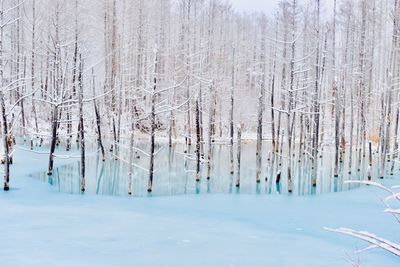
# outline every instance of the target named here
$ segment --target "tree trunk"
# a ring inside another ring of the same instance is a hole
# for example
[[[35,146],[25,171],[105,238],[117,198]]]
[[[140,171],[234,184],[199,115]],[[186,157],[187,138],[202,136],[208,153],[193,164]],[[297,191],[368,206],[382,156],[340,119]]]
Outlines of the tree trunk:
[[[56,104],[53,109],[52,128],[52,133],[50,149],[49,157],[48,172],[49,177],[53,173],[54,155],[56,145],[57,135],[58,115],[58,107]]]
[[[214,108],[215,103],[214,98],[215,98],[215,94],[212,82],[209,87],[209,106],[210,104],[209,112],[208,139],[208,153],[207,172],[207,180],[209,180],[211,176],[212,146],[212,140],[214,125],[214,119],[215,106]]]
[[[233,175],[234,173],[234,168],[233,149],[234,129],[234,95],[235,75],[235,48],[233,47],[232,55],[232,59],[231,84],[230,99],[231,103],[230,118],[230,174]]]
[[[96,87],[95,80],[94,71],[92,68],[92,79],[93,97],[93,101],[95,112],[97,129],[98,139],[98,147],[100,148],[102,155],[102,160],[104,163],[105,159],[105,151],[104,146],[102,141],[101,128],[101,119],[96,101]]]
[[[369,141],[369,164],[367,174],[368,180],[372,180],[372,143],[373,142]]]
[[[237,172],[236,187],[240,187],[240,182],[241,158],[241,126],[239,125],[237,129]]]
[[[132,195],[132,189],[133,171],[133,154],[134,136],[134,123],[132,123],[130,135],[129,155],[129,163],[128,182],[128,194],[131,195]]]
[[[155,128],[156,130],[155,111],[156,100],[157,94],[156,95],[157,83],[157,74],[158,68],[157,70],[158,58],[158,53],[159,52],[155,51],[154,68],[154,72],[153,89],[151,95],[151,103],[150,124],[151,122],[150,131],[150,151],[149,155],[150,159],[149,166],[149,174],[148,187],[147,191],[152,192],[153,181],[154,173],[154,162],[155,140]]]
[[[391,155],[391,168],[390,175],[393,175],[394,171],[395,160],[394,160],[398,151],[398,137],[399,119],[399,107],[397,107],[396,112],[396,116],[394,128],[393,145],[393,151]]]
[[[199,182],[201,177],[200,170],[201,151],[199,150],[201,149],[200,144],[201,140],[200,129],[200,116],[199,103],[197,99],[196,104],[196,138],[197,136],[196,145],[196,181]]]
[[[83,108],[83,86],[82,77],[83,67],[82,58],[80,58],[80,66],[79,79],[78,77],[79,83],[79,117],[80,129],[80,133],[79,138],[80,136],[80,156],[81,162],[80,166],[81,168],[80,172],[81,176],[81,192],[85,192],[85,148],[84,129]]]
[[[5,103],[3,89],[1,89],[0,94],[0,102],[2,114],[3,134],[3,138],[4,158],[4,191],[8,191],[9,189],[9,170],[10,161],[9,156],[8,135],[8,126],[6,112],[5,107]],[[2,74],[3,70],[2,72],[2,66],[0,66],[1,70],[0,70]]]

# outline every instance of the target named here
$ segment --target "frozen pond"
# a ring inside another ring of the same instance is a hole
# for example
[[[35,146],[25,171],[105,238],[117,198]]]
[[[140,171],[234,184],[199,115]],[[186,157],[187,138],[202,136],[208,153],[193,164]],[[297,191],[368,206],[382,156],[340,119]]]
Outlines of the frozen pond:
[[[251,142],[243,142],[242,147],[241,184],[239,189],[235,187],[236,174],[231,175],[229,169],[229,146],[224,144],[214,144],[213,149],[213,159],[211,180],[206,180],[207,163],[203,162],[201,169],[201,182],[195,182],[195,157],[194,152],[195,146],[191,146],[191,151],[185,154],[185,145],[177,144],[170,148],[166,145],[157,145],[158,152],[155,158],[155,170],[152,193],[147,193],[148,174],[146,170],[148,163],[148,157],[140,151],[134,152],[134,162],[137,166],[133,168],[132,195],[141,197],[146,196],[163,196],[188,194],[230,193],[261,194],[287,194],[288,188],[286,174],[287,170],[285,158],[282,159],[283,165],[279,166],[277,157],[269,159],[270,144],[265,141],[263,149],[264,156],[262,170],[262,179],[260,183],[255,182],[256,165],[255,144]],[[311,167],[311,161],[307,158],[300,163],[297,159],[293,160],[293,195],[300,195],[317,194],[335,192],[352,189],[357,185],[344,184],[344,181],[352,179],[361,180],[366,178],[367,161],[363,158],[360,171],[353,170],[350,176],[347,169],[347,159],[341,166],[345,166],[346,170],[341,172],[338,178],[333,177],[333,152],[326,148],[323,157],[319,159],[317,186],[312,186]],[[125,161],[129,159],[129,154],[122,143],[118,155],[123,160],[117,160],[109,152],[105,163],[97,153],[88,153],[86,165],[86,193],[91,194],[116,195],[128,195],[129,167]],[[57,191],[74,194],[80,194],[80,161],[55,168],[52,176],[48,176],[46,172],[33,174],[32,177],[50,183]],[[282,173],[280,182],[276,184],[276,176],[279,169]],[[137,144],[143,151],[148,151],[147,147]],[[377,177],[378,169],[374,167],[374,177]],[[236,160],[236,150],[234,156]]]

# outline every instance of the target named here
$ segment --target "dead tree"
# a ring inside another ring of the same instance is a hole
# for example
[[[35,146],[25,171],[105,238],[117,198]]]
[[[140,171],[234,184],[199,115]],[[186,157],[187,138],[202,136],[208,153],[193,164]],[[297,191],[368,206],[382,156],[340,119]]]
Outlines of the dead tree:
[[[232,59],[231,82],[230,99],[231,103],[230,118],[230,172],[232,176],[234,173],[234,168],[233,149],[234,129],[234,96],[235,76],[235,49],[236,48],[232,47]]]
[[[35,36],[36,26],[36,0],[33,0],[32,3],[32,42],[31,63],[31,90],[34,91],[35,89],[35,42],[36,34]],[[32,97],[32,112],[34,116],[35,130],[37,139],[39,138],[38,136],[39,128],[38,123],[36,106],[35,104],[34,97]]]
[[[129,162],[128,181],[128,194],[131,195],[132,195],[132,189],[133,171],[133,154],[134,136],[134,128],[135,126],[133,122],[132,124],[130,133],[129,158]]]
[[[276,65],[277,52],[278,32],[279,20],[277,15],[276,22],[276,26],[274,50],[273,62],[273,66],[271,82],[271,92],[270,96],[271,114],[271,130],[272,146],[272,150],[275,154],[276,153],[278,152],[276,136],[275,123],[275,115],[274,106],[275,104],[274,99],[276,83]]]
[[[390,141],[391,121],[393,94],[394,89],[395,91],[395,84],[399,76],[398,73],[398,51],[400,43],[399,39],[400,29],[400,3],[396,0],[394,5],[393,28],[391,50],[389,61],[389,65],[386,70],[386,77],[388,84],[386,87],[387,89],[386,96],[385,117],[386,125],[384,125],[384,129],[382,137],[381,146],[381,171],[380,178],[383,179],[385,175],[386,167],[386,159],[389,149]],[[396,117],[396,123],[398,123],[398,117]],[[395,135],[397,131],[395,128]],[[398,128],[398,125],[394,127]]]
[[[365,151],[365,141],[366,137],[365,120],[366,90],[365,85],[365,49],[366,37],[367,11],[366,2],[362,1],[361,6],[362,10],[362,14],[361,33],[360,40],[359,63],[358,91],[359,101],[359,122],[357,126],[358,132],[358,138],[357,142],[358,148],[358,153],[357,170],[360,171],[361,163],[362,151]]]
[[[85,192],[85,144],[84,129],[83,108],[83,79],[82,75],[83,71],[83,65],[81,55],[80,57],[80,65],[78,78],[79,92],[79,120],[80,126],[79,130],[80,130],[79,136],[80,140],[80,156],[81,162],[80,167],[81,167],[80,171],[81,181],[81,192]]]
[[[153,86],[151,94],[151,102],[150,123],[151,123],[150,130],[150,151],[149,156],[150,160],[149,165],[149,174],[148,187],[147,191],[152,192],[153,179],[154,175],[154,163],[155,141],[156,119],[155,108],[157,95],[156,91],[157,87],[157,75],[158,53],[156,49],[154,52],[154,69]]]
[[[236,187],[240,187],[240,182],[241,164],[241,126],[240,124],[237,128],[237,174],[236,183]]]
[[[105,161],[105,151],[104,146],[102,141],[101,126],[101,119],[98,106],[96,100],[96,87],[95,80],[94,71],[92,68],[92,81],[93,97],[93,101],[95,112],[96,122],[98,139],[97,137],[98,145],[99,149],[100,148],[102,155],[102,161]]]
[[[200,115],[199,102],[200,101],[196,100],[196,181],[199,182],[201,177],[200,171],[201,151],[200,152],[201,147],[200,143],[201,143],[200,124]]]
[[[261,177],[260,179],[261,174],[262,154],[263,127],[263,119],[265,95],[266,64],[265,59],[265,42],[266,22],[266,18],[262,17],[261,23],[262,25],[262,29],[263,37],[261,47],[262,47],[261,56],[261,63],[262,75],[260,83],[260,89],[258,97],[258,105],[257,134],[256,157],[256,182],[260,184]]]
[[[295,122],[295,115],[293,111],[294,107],[294,103],[295,101],[294,96],[295,62],[296,39],[295,35],[296,27],[296,4],[297,6],[296,0],[293,0],[291,5],[292,9],[292,33],[291,49],[290,69],[289,82],[288,101],[287,124],[288,158],[287,166],[288,184],[288,192],[292,193],[293,189],[292,174],[292,150],[293,134],[293,130]]]
[[[397,107],[396,111],[396,115],[394,128],[393,147],[393,151],[391,157],[391,166],[390,175],[393,175],[394,171],[395,159],[397,153],[398,155],[398,139],[399,121],[399,107]]]
[[[334,109],[335,111],[335,144],[334,173],[334,177],[338,177],[339,173],[339,159],[340,139],[340,135],[339,131],[340,131],[339,127],[340,123],[340,98],[337,84],[336,79],[336,0],[334,0],[334,4],[333,27],[332,39],[333,47],[332,51],[333,80],[333,93],[335,97]]]
[[[2,119],[3,143],[4,154],[3,158],[4,162],[4,191],[8,191],[9,189],[9,182],[10,174],[9,176],[10,166],[9,150],[8,141],[8,127],[6,111],[5,104],[3,89],[3,85],[0,91],[0,102],[2,115]],[[0,80],[1,84],[3,80],[2,49],[2,40],[3,32],[1,29],[0,52],[0,76],[1,82]],[[0,19],[1,22],[3,20],[1,19]]]
[[[213,86],[213,81],[209,86],[209,113],[208,134],[208,151],[207,172],[207,180],[210,180],[211,174],[212,153],[212,140],[214,123],[215,103],[215,92]]]
[[[47,173],[49,176],[52,175],[53,171],[54,159],[54,152],[55,152],[57,136],[58,120],[59,113],[58,112],[58,105],[55,105],[52,112],[52,125],[51,140],[49,158],[48,171]]]
[[[317,11],[316,18],[316,23],[315,27],[316,31],[316,39],[315,75],[314,87],[313,102],[313,109],[314,123],[312,140],[313,156],[313,166],[312,170],[313,170],[312,174],[313,186],[316,186],[317,178],[318,154],[319,147],[320,113],[320,0],[316,0],[316,13]]]
[[[4,60],[3,48],[4,34],[4,21],[3,6],[1,6],[0,19],[0,103],[1,107],[2,125],[3,140],[4,158],[4,191],[9,191],[9,185],[10,175],[9,173],[10,169],[9,164],[10,166],[8,143],[8,126],[6,110],[6,106],[4,96],[4,64],[3,66]]]
[[[77,82],[79,83],[78,76],[79,76],[78,71],[79,66],[78,65],[78,0],[75,0],[75,27],[74,46],[73,59],[72,80],[72,91],[70,95],[69,94],[69,99],[71,100],[76,96],[77,92]],[[66,149],[68,152],[71,148],[72,136],[72,118],[71,114],[70,107],[67,107],[67,140]],[[78,142],[79,137],[79,133],[76,141]],[[80,134],[80,130],[78,125],[78,131]],[[80,89],[81,88],[78,88],[79,91]]]
[[[59,35],[59,27],[60,7],[57,1],[56,8],[55,21],[54,25],[55,29],[53,58],[54,62],[53,73],[53,93],[56,99],[56,101],[59,100],[57,103],[52,103],[53,107],[52,114],[52,121],[51,142],[49,156],[48,170],[47,174],[51,176],[53,172],[54,158],[54,154],[56,146],[57,138],[57,132],[59,124],[59,106],[63,104],[64,93],[59,91],[64,89],[62,70],[60,65],[61,63],[61,47]]]
[[[372,143],[373,142],[369,141],[369,162],[367,174],[368,180],[372,180]]]

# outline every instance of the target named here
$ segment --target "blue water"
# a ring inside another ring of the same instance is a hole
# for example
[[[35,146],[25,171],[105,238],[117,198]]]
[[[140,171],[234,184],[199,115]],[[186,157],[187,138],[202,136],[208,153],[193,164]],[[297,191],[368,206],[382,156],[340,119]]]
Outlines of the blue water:
[[[260,194],[288,194],[287,171],[287,162],[283,156],[281,166],[279,162],[279,156],[272,157],[270,143],[266,141],[263,145],[262,178],[260,183],[256,183],[256,159],[254,142],[242,142],[241,184],[239,188],[235,187],[236,177],[236,151],[234,151],[235,167],[235,174],[230,175],[229,146],[225,144],[214,144],[213,149],[212,174],[210,180],[206,180],[207,162],[203,162],[201,168],[201,182],[195,182],[195,146],[191,146],[187,154],[185,151],[185,145],[177,144],[171,148],[164,144],[158,144],[156,148],[157,154],[155,158],[155,170],[152,193],[147,193],[148,175],[148,156],[138,150],[134,154],[134,163],[132,179],[132,195],[141,197],[146,196],[163,196],[189,194],[229,193]],[[318,158],[317,186],[312,186],[311,167],[311,161],[306,155],[300,164],[296,155],[292,166],[293,180],[293,195],[307,195],[336,192],[351,189],[358,186],[343,183],[347,180],[361,180],[366,179],[366,158],[362,159],[361,171],[353,170],[351,175],[348,174],[347,165],[347,158],[341,166],[341,173],[338,178],[333,177],[333,149],[324,148],[323,158]],[[129,153],[126,148],[127,144],[121,143],[119,150],[108,154],[105,163],[93,147],[88,153],[86,164],[86,194],[118,195],[122,196],[128,195],[129,173],[129,167],[126,162],[129,158]],[[78,156],[76,162],[55,168],[52,176],[48,176],[46,172],[32,174],[33,178],[41,180],[50,184],[58,191],[73,194],[80,194],[80,164]],[[279,169],[282,173],[280,183],[276,183],[276,176]],[[139,142],[135,146],[147,152],[148,148]],[[376,178],[378,174],[378,164],[374,163],[373,173]],[[123,160],[116,160],[114,155],[116,155]],[[71,152],[79,156],[79,151]]]

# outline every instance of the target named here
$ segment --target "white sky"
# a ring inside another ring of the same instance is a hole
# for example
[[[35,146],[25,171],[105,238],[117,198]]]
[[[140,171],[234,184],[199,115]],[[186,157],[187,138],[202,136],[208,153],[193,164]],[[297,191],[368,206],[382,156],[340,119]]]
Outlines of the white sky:
[[[280,0],[229,0],[232,4],[232,5],[237,11],[241,11],[249,13],[260,11],[270,15],[275,14]],[[321,0],[321,10],[322,14],[333,14],[333,6],[334,0]],[[300,5],[304,5],[310,2],[310,0],[300,0],[296,2]],[[337,9],[338,11],[338,6]]]
[[[230,1],[235,9],[239,11],[243,11],[251,13],[251,12],[258,11],[262,11],[268,14],[273,14],[276,9],[278,5],[279,0],[230,0]]]

